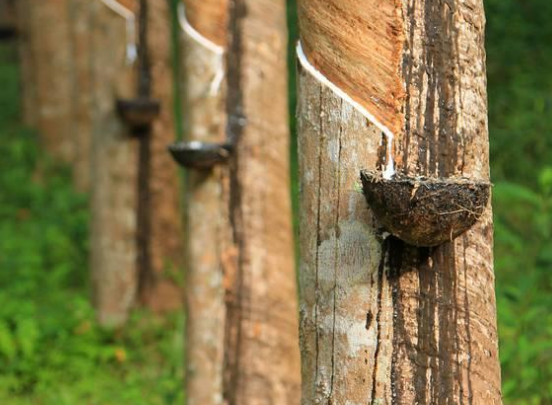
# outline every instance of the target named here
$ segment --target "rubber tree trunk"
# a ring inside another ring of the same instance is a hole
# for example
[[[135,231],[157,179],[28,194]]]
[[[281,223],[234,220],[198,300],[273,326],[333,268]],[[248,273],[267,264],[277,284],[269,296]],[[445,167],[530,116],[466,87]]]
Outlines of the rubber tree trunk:
[[[24,0],[19,7],[20,17],[25,38],[24,42],[22,56],[30,58],[23,61],[23,79],[31,75],[35,78],[27,88],[24,83],[23,90],[32,92],[23,96],[25,115],[28,121],[36,125],[42,145],[55,158],[70,164],[73,160],[72,121],[72,106],[73,100],[72,86],[73,82],[70,31],[70,5],[69,0]]]
[[[43,145],[54,157],[72,165],[74,184],[77,189],[84,192],[89,190],[91,163],[90,156],[92,123],[91,118],[90,76],[91,72],[90,43],[90,10],[91,2],[72,0],[40,2],[37,7],[34,0],[18,0],[15,4],[17,11],[17,21],[22,77],[21,81],[23,118],[26,124],[38,129]]]
[[[390,163],[387,151],[392,153],[398,172],[413,176],[451,177],[462,176],[483,181],[489,178],[483,2],[478,0],[436,2],[431,0],[362,2],[332,0],[299,0],[299,13],[302,47],[299,51],[299,140],[301,195],[301,322],[304,404],[501,404],[492,247],[493,243],[491,206],[476,226],[454,241],[435,248],[414,248],[383,233],[363,197],[358,172],[363,169],[381,170]]]
[[[91,85],[92,75],[92,60],[91,55],[92,43],[91,28],[92,18],[91,7],[92,1],[71,0],[69,4],[70,34],[72,73],[71,97],[72,103],[72,128],[70,136],[72,141],[72,161],[74,185],[80,192],[86,192],[90,190],[91,175],[92,170],[91,151],[93,124],[92,119],[92,96],[93,90]]]
[[[296,295],[289,188],[288,131],[285,52],[286,48],[285,5],[283,1],[252,0],[210,1],[189,0],[185,2],[188,20],[181,19],[183,31],[187,137],[191,140],[209,142],[233,142],[235,146],[229,164],[210,170],[190,170],[187,174],[186,228],[188,263],[186,282],[187,314],[187,395],[189,404],[298,404],[300,381]]]
[[[95,305],[100,323],[106,326],[119,326],[127,320],[129,310],[135,302],[138,286],[137,263],[138,259],[136,238],[137,232],[138,178],[138,141],[134,138],[115,110],[116,98],[131,98],[136,96],[136,66],[127,59],[127,22],[99,0],[91,3],[92,12],[92,95],[93,115],[92,159],[93,173],[91,211],[91,268],[93,279]]]
[[[176,139],[173,93],[174,86],[170,5],[170,1],[148,0],[147,21],[147,43],[152,97],[161,102],[161,115],[154,121],[147,145],[143,145],[147,150],[140,164],[148,166],[144,173],[147,178],[141,178],[142,185],[141,200],[143,212],[138,214],[145,216],[142,221],[143,229],[140,230],[144,239],[141,249],[143,255],[139,265],[140,271],[140,294],[142,303],[157,312],[181,308],[183,302],[182,289],[178,284],[179,277],[183,264],[183,246],[182,215],[180,196],[180,181],[178,170],[167,151],[167,145]]]
[[[223,253],[225,242],[230,236],[230,227],[224,182],[229,178],[227,168],[217,167],[207,171],[189,170],[185,172],[185,188],[186,258],[187,268],[185,284],[186,310],[186,393],[189,405],[216,405],[224,403],[223,384],[225,343],[224,336],[226,311],[223,266]],[[225,141],[225,124],[223,79],[224,69],[224,48],[226,41],[228,0],[219,0],[211,2],[196,0],[186,2],[185,9],[181,7],[179,17],[181,29],[183,87],[185,99],[183,114],[186,138],[193,141],[220,143]],[[206,42],[198,42],[191,32],[196,26]],[[211,10],[225,11],[222,15],[209,15]],[[201,26],[209,21],[212,26]],[[217,21],[219,30],[213,30]]]

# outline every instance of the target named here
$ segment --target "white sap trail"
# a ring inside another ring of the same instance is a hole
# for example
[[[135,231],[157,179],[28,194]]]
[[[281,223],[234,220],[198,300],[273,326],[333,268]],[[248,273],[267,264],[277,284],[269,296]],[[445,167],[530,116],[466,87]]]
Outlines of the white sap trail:
[[[127,40],[126,52],[126,56],[127,64],[132,65],[136,60],[138,55],[137,46],[136,21],[135,14],[130,10],[116,1],[117,0],[101,0],[104,4],[117,14],[124,18],[126,22]]]
[[[320,82],[333,91],[337,95],[351,105],[374,125],[383,132],[387,140],[387,163],[384,171],[382,175],[386,179],[391,179],[395,172],[393,153],[393,146],[394,134],[384,125],[380,122],[363,106],[354,100],[347,94],[327,78],[309,62],[302,48],[300,40],[297,45],[297,56],[302,66],[313,76]]]
[[[178,8],[178,12],[179,22],[182,30],[187,33],[190,37],[200,44],[214,53],[221,55],[224,53],[224,48],[216,44],[202,35],[195,29],[190,25],[186,17],[185,8],[184,3],[179,3]]]
[[[220,57],[219,65],[210,86],[210,94],[215,95],[217,94],[222,84],[225,74],[222,56],[224,55],[224,48],[216,44],[201,34],[195,29],[191,25],[186,18],[185,7],[183,3],[179,3],[178,8],[178,18],[181,29],[192,39],[202,46]]]

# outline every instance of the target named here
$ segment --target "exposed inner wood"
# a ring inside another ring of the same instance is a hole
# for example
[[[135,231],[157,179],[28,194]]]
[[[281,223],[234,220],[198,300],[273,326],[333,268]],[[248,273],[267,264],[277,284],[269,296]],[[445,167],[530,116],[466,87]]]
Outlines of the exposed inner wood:
[[[477,225],[459,238],[435,248],[415,248],[393,238],[383,239],[382,230],[359,191],[358,176],[360,169],[381,169],[384,164],[380,131],[306,72],[300,71],[299,121],[301,168],[301,244],[303,257],[301,263],[301,313],[304,403],[439,404],[501,404],[492,249],[492,213],[489,206]],[[452,1],[387,0],[375,2],[373,8],[394,8],[403,36],[395,36],[400,54],[392,82],[404,84],[404,92],[396,119],[399,132],[394,145],[398,171],[416,175],[447,177],[457,175],[488,181],[489,174],[484,41],[484,16],[482,0]],[[354,40],[335,40],[343,26],[347,27],[360,17],[368,19],[367,27],[378,23],[379,13],[363,14],[370,5],[347,4],[347,12],[342,12],[326,1],[302,0],[302,39],[311,42],[310,59],[330,80],[332,69],[345,77],[353,77],[342,55],[350,53],[360,59],[350,63],[353,71],[360,64],[371,65],[381,52],[376,47],[368,57]],[[365,43],[385,43],[396,33],[370,30],[358,37]],[[376,75],[355,83],[360,87],[384,80]],[[325,27],[317,38],[310,27]],[[330,66],[329,70],[316,58],[319,53]],[[322,19],[305,21],[307,16]]]
[[[404,87],[400,74],[402,64],[404,35],[400,0],[386,0],[363,2],[352,0],[299,0],[299,20],[302,44],[309,61],[329,79],[369,111],[384,125],[397,135],[403,128],[402,107],[405,95]]]
[[[139,6],[138,1],[134,0],[114,0],[125,7],[131,11],[136,12],[138,11]]]
[[[228,14],[229,0],[183,0],[186,8],[186,16],[190,25],[202,35],[219,46],[226,46],[227,42]]]

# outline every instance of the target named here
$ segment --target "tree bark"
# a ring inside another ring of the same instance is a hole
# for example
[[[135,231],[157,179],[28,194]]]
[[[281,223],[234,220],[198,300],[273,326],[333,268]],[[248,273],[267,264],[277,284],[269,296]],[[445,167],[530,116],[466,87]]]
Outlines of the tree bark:
[[[185,174],[186,261],[187,265],[185,285],[186,309],[186,393],[189,405],[216,405],[224,403],[223,390],[224,356],[225,291],[222,267],[224,242],[229,230],[228,209],[222,183],[227,177],[227,169],[217,166],[209,171],[188,170]],[[213,43],[215,49],[210,49],[189,35],[189,28],[197,26],[194,20],[185,20],[181,13],[180,18],[183,55],[182,67],[185,97],[184,109],[185,137],[194,141],[221,143],[225,141],[225,123],[223,86],[215,83],[224,71],[224,48]],[[207,8],[207,3],[200,0],[186,2],[186,17],[191,17],[189,10]],[[228,10],[228,0],[223,0],[211,5],[219,10]],[[223,38],[219,38],[219,45],[225,42],[227,21],[224,15],[220,24],[224,27]],[[204,11],[199,15],[207,15]]]
[[[45,149],[55,158],[68,163],[73,162],[72,119],[72,74],[69,7],[69,0],[24,0],[26,8],[20,7],[21,16],[27,29],[27,35],[31,35],[31,40],[26,42],[32,65],[28,66],[28,62],[24,62],[24,78],[27,69],[32,69],[34,78],[35,90],[29,97],[25,96],[24,100],[34,99],[34,104],[24,108],[34,110],[29,116],[29,120],[36,123],[40,138]],[[37,120],[31,119],[30,115],[35,115]]]
[[[296,296],[289,188],[288,150],[289,138],[287,115],[285,5],[283,1],[252,0],[210,1],[188,0],[185,5],[190,12],[189,26],[204,37],[199,41],[184,31],[187,129],[189,139],[206,142],[232,142],[234,147],[229,164],[209,171],[190,170],[187,181],[187,248],[189,265],[186,284],[187,310],[187,395],[189,404],[297,404],[299,400],[299,361]],[[218,87],[217,79],[225,60],[225,86]],[[222,36],[220,27],[229,27],[231,31]],[[229,14],[220,13],[227,5]],[[204,39],[211,42],[206,48]]]
[[[477,225],[458,239],[435,248],[415,248],[387,235],[380,228],[362,194],[358,176],[361,169],[381,169],[388,164],[388,147],[399,172],[412,176],[450,177],[463,176],[478,180],[489,180],[484,39],[484,14],[482,1],[386,0],[368,4],[345,0],[300,0],[299,5],[301,40],[307,61],[303,59],[299,69],[299,139],[301,198],[301,333],[304,404],[501,404],[492,247],[492,214],[490,205]],[[348,96],[343,98],[313,73],[313,68]]]
[[[115,110],[116,98],[133,98],[136,94],[136,66],[127,62],[126,47],[127,29],[125,20],[116,14],[100,1],[95,1],[91,3],[92,17],[92,94],[93,116],[92,159],[93,173],[91,211],[91,267],[94,289],[94,299],[100,324],[107,326],[120,326],[127,320],[129,310],[135,302],[138,285],[136,237],[137,233],[138,165],[138,141],[134,138]]]
[[[162,312],[181,308],[183,300],[182,289],[178,284],[179,275],[183,265],[182,249],[183,245],[182,216],[180,194],[180,179],[178,170],[167,151],[167,145],[176,140],[173,94],[173,88],[171,19],[168,1],[148,0],[147,23],[147,41],[151,86],[151,97],[161,102],[161,113],[153,124],[147,146],[149,158],[139,164],[148,165],[149,179],[144,179],[144,188],[141,199],[147,199],[147,203],[143,208],[149,224],[142,231],[145,235],[148,253],[140,265],[140,291],[141,301],[153,311]]]
[[[23,120],[28,125],[37,128],[43,145],[56,159],[72,164],[74,184],[77,189],[84,192],[89,190],[91,163],[90,157],[92,122],[91,124],[90,54],[90,2],[70,0],[41,2],[35,7],[35,0],[22,0],[16,2],[19,44],[22,76],[21,84]]]
[[[72,156],[73,178],[76,189],[82,192],[90,191],[90,186],[92,166],[91,157],[92,130],[92,98],[91,75],[92,59],[90,54],[92,42],[91,32],[92,26],[91,1],[70,0],[69,5],[70,35],[72,74],[71,96],[72,104],[72,127],[71,134],[73,151]]]

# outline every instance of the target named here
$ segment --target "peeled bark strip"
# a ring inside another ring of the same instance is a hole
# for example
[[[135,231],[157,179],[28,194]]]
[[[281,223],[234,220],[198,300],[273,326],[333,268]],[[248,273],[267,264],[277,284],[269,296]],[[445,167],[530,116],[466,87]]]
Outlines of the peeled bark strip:
[[[415,248],[384,234],[365,201],[359,182],[360,169],[381,170],[386,162],[386,139],[378,128],[305,70],[300,68],[299,133],[301,184],[301,339],[303,358],[303,404],[501,404],[492,249],[492,215],[490,205],[477,225],[458,239],[435,248]],[[461,176],[488,181],[489,175],[485,69],[483,4],[481,0],[435,2],[407,0],[378,2],[376,11],[370,5],[348,2],[301,0],[301,36],[309,62],[396,133],[393,147],[398,173],[439,177]],[[389,82],[398,88],[390,91]]]
[[[115,110],[116,99],[134,97],[136,90],[135,67],[127,64],[126,57],[126,22],[98,0],[92,3],[92,90],[93,116],[92,163],[94,170],[92,185],[91,220],[91,266],[94,290],[94,299],[100,323],[106,326],[119,326],[126,321],[129,310],[135,301],[138,281],[136,236],[137,228],[137,195],[138,141],[133,138]]]
[[[404,37],[402,15],[400,0],[390,0],[363,2],[352,0],[299,0],[299,21],[302,34],[301,42],[309,59],[331,81],[371,112],[375,117],[394,132],[399,132],[402,124],[402,104],[404,97],[404,91],[400,75]]]
[[[288,142],[285,51],[286,47],[285,6],[284,1],[253,0],[230,0],[228,17],[230,29],[227,51],[225,94],[213,84],[223,62],[222,57],[189,37],[185,38],[186,57],[185,62],[187,108],[190,140],[220,142],[229,139],[236,145],[228,166],[222,166],[210,171],[191,170],[188,175],[187,228],[189,267],[187,277],[188,326],[187,357],[187,392],[189,404],[298,404],[300,387],[295,274],[294,270],[288,168]],[[203,35],[202,27],[209,25],[218,26],[223,22],[201,24],[192,18],[189,24]],[[214,2],[185,2],[188,7],[214,7]],[[206,37],[217,44],[222,43],[204,33]],[[196,16],[209,16],[198,11]]]
[[[191,26],[203,36],[217,45],[224,47],[227,43],[228,15],[228,4],[229,0],[188,0],[184,2],[186,7],[186,17]]]
[[[225,236],[224,231],[229,229],[227,204],[224,198],[222,181],[227,175],[225,168],[217,167],[206,171],[190,170],[186,172],[186,231],[187,269],[185,286],[186,308],[186,393],[189,405],[208,405],[223,404],[223,389],[225,308],[222,263],[222,244]],[[225,121],[223,91],[222,87],[212,88],[213,82],[224,68],[224,57],[222,53],[215,53],[182,31],[182,42],[184,53],[183,63],[185,98],[184,118],[187,139],[202,142],[223,142],[225,137],[224,128]],[[227,9],[227,1],[220,1],[220,8]],[[182,26],[188,22],[181,21]]]
[[[169,1],[148,0],[147,21],[147,41],[149,65],[151,81],[151,97],[161,102],[161,113],[154,122],[148,139],[142,141],[148,143],[148,160],[140,163],[147,166],[148,178],[143,180],[144,194],[140,197],[148,199],[142,215],[147,215],[148,226],[140,231],[146,239],[148,254],[144,259],[149,263],[138,263],[141,269],[140,292],[142,302],[155,311],[173,310],[182,307],[182,291],[175,280],[183,264],[182,250],[183,242],[180,202],[180,183],[178,170],[165,148],[176,139],[173,96],[173,85],[171,35],[171,20],[169,12]]]

